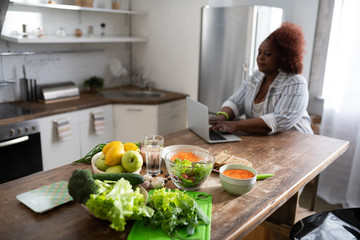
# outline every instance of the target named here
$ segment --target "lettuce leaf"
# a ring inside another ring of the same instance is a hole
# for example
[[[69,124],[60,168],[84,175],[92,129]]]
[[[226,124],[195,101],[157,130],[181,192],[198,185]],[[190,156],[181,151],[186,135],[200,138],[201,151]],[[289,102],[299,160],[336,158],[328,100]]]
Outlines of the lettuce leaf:
[[[148,204],[151,208],[155,209],[154,215],[149,218],[145,218],[145,224],[146,224],[153,228],[161,227],[161,228],[166,234],[172,238],[177,234],[178,229],[185,227],[187,231],[187,235],[189,236],[194,234],[198,226],[202,224],[209,224],[210,220],[209,218],[198,205],[192,197],[188,195],[184,192],[177,189],[173,190],[169,190],[164,188],[154,190],[152,195],[150,196],[151,200]]]
[[[118,231],[122,231],[125,229],[126,219],[131,218],[131,219],[140,220],[144,217],[150,217],[154,214],[154,210],[145,205],[145,201],[143,196],[140,192],[139,188],[134,189],[133,191],[131,183],[123,178],[118,181],[109,181],[103,182],[97,179],[96,182],[99,186],[99,192],[96,194],[91,194],[90,199],[86,202],[86,206],[95,217],[108,220],[111,222],[110,227]]]

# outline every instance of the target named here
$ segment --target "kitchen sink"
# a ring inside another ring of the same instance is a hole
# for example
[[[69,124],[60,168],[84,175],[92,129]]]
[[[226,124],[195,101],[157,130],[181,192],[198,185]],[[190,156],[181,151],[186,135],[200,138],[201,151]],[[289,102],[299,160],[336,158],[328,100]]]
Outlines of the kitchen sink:
[[[99,93],[98,95],[105,98],[114,99],[120,99],[118,98],[127,99],[148,99],[164,97],[166,95],[165,94],[160,92],[154,91],[145,91],[125,90],[110,90],[108,91],[104,91]]]

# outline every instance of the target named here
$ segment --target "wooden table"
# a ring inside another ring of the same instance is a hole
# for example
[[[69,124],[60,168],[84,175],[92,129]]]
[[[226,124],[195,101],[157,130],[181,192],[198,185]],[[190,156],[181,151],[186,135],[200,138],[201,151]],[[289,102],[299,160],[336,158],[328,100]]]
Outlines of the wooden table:
[[[221,144],[208,144],[190,131],[186,129],[165,136],[165,145],[186,144],[193,144],[207,149],[215,155],[225,150],[230,154],[245,158],[251,162],[259,173],[275,173],[274,177],[262,181],[258,181],[252,191],[242,196],[233,196],[227,193],[221,186],[217,172],[213,173],[199,191],[207,192],[213,196],[211,239],[239,239],[243,238],[266,219],[275,221],[286,221],[290,225],[295,213],[294,204],[288,204],[292,199],[296,200],[298,191],[331,163],[347,150],[350,142],[342,140],[315,135],[311,135],[290,131],[269,136],[240,136],[244,139],[240,142]],[[17,200],[15,195],[61,180],[67,180],[75,168],[90,168],[90,166],[83,164],[65,166],[55,169],[35,174],[0,185],[0,220],[1,224],[0,233],[0,239],[107,239],[125,239],[133,223],[129,222],[124,232],[117,232],[108,227],[108,222],[93,217],[79,204],[71,202],[42,214],[35,213]],[[286,207],[290,207],[290,211],[278,211]]]

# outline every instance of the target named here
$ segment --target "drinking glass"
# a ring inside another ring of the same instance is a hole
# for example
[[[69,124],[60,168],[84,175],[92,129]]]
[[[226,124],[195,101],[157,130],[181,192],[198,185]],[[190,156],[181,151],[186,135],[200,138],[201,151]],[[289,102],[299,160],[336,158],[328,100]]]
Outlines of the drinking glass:
[[[158,135],[149,135],[145,137],[144,141],[145,151],[146,165],[147,173],[151,175],[156,175],[160,174],[161,169],[162,155],[162,150],[164,146],[164,139],[162,136]]]

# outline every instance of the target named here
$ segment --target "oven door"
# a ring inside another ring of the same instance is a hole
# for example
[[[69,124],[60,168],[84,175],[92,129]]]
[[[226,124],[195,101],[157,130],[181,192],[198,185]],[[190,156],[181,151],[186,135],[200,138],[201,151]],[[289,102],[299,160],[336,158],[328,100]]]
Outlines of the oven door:
[[[5,140],[0,142],[0,154],[1,158],[0,177],[0,183],[2,183],[22,177],[26,176],[39,171],[43,170],[42,162],[41,147],[40,133],[36,133],[27,135],[16,138],[10,139]]]

